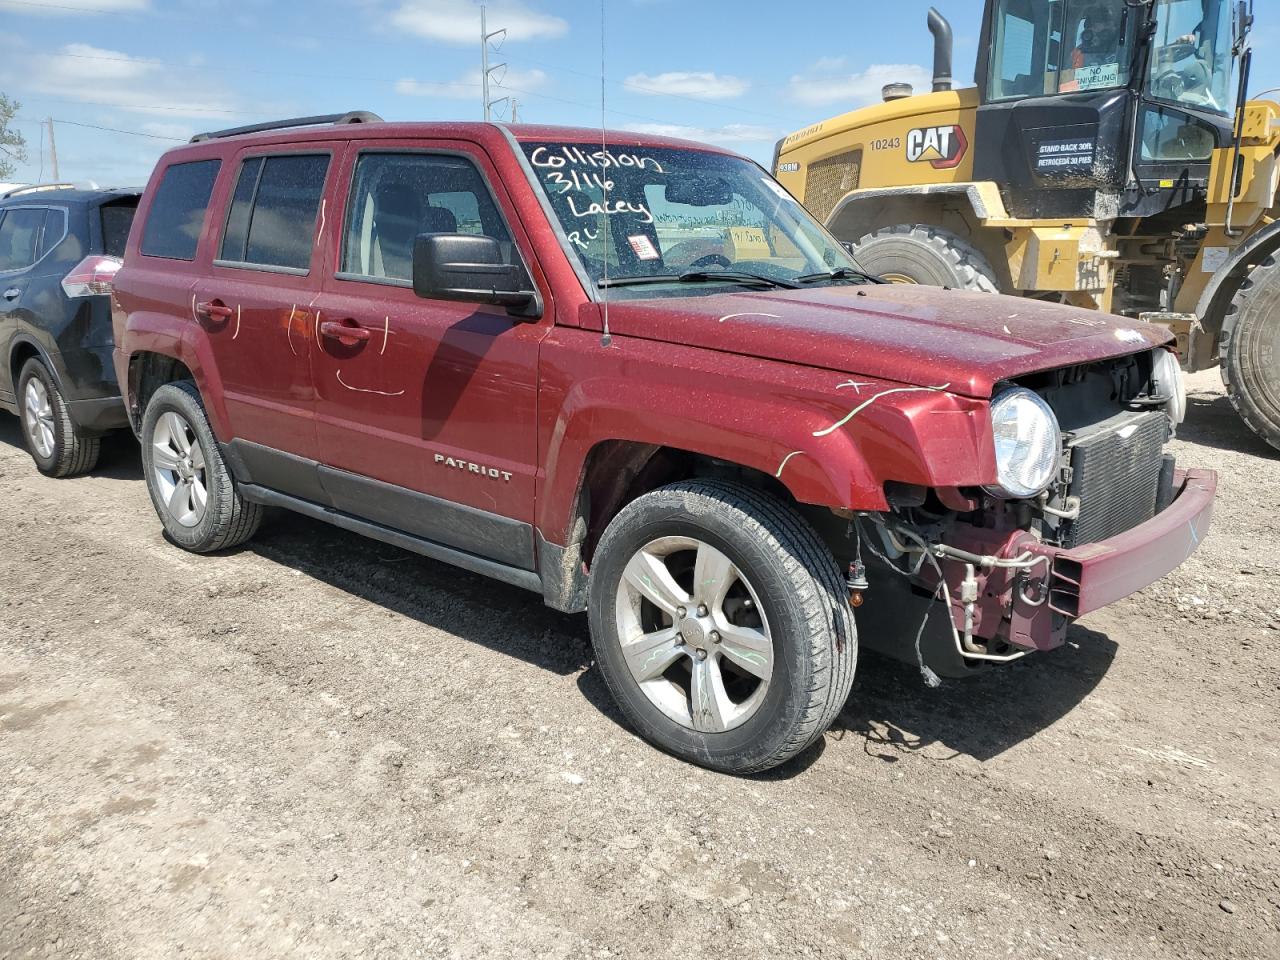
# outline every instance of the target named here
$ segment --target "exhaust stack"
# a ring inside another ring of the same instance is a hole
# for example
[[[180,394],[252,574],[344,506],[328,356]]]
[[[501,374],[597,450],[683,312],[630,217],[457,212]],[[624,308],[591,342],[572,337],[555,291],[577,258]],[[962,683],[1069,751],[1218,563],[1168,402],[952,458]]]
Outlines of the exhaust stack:
[[[934,92],[948,91],[952,89],[952,70],[953,36],[952,29],[946,18],[935,8],[931,7],[928,13],[928,27],[934,38],[934,54],[932,88]]]

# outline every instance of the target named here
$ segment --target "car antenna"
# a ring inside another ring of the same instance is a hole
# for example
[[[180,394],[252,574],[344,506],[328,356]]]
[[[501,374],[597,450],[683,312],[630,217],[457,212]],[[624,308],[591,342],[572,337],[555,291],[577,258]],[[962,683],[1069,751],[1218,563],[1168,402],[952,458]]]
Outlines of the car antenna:
[[[608,217],[608,179],[605,177],[600,179],[603,193],[601,234],[604,243],[603,268],[603,283],[599,288],[602,294],[603,312],[603,327],[601,341],[601,347],[611,346],[611,335],[609,325],[608,278],[608,248],[611,241]],[[601,114],[601,136],[602,152],[607,154],[605,91],[606,87],[605,70],[606,55],[605,36],[605,0],[600,0],[601,62],[601,88],[600,92]]]

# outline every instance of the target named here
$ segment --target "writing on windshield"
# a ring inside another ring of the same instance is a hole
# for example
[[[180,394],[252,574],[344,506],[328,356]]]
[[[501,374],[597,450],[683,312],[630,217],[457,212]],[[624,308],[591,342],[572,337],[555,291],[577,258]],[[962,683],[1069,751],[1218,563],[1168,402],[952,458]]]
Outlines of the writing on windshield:
[[[694,271],[757,276],[780,281],[857,266],[847,252],[781,187],[760,168],[744,158],[694,149],[603,146],[598,144],[524,143],[523,150],[562,228],[569,249],[593,282],[622,277],[674,277]],[[645,296],[689,295],[688,286],[668,292],[653,284],[645,287]]]

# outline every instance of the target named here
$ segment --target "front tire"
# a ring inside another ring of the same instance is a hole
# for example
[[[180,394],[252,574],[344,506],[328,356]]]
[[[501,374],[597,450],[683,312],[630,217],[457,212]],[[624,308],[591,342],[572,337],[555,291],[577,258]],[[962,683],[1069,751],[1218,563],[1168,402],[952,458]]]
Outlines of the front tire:
[[[995,293],[999,292],[995,271],[985,256],[970,242],[951,232],[927,225],[901,224],[883,228],[862,237],[854,247],[854,255],[866,271],[893,282],[928,285]]]
[[[650,743],[689,762],[735,774],[758,772],[780,764],[810,746],[829,726],[848,698],[857,656],[856,630],[835,559],[810,526],[789,506],[752,488],[721,481],[685,481],[648,493],[626,506],[610,523],[597,546],[591,572],[589,614],[593,647],[605,682],[632,726]]]
[[[1220,352],[1222,377],[1230,401],[1246,424],[1272,447],[1280,450],[1280,261],[1273,255],[1254,268],[1233,298],[1223,325]]]
[[[190,552],[205,553],[234,547],[252,538],[261,520],[261,506],[244,500],[222,456],[195,385],[186,381],[160,386],[148,402],[142,423],[141,444],[144,474],[151,499],[170,540]]]
[[[96,467],[100,454],[100,438],[82,436],[70,417],[67,405],[52,375],[41,360],[32,357],[22,367],[18,382],[18,402],[24,437],[28,450],[40,472],[48,477],[63,478],[85,473]]]

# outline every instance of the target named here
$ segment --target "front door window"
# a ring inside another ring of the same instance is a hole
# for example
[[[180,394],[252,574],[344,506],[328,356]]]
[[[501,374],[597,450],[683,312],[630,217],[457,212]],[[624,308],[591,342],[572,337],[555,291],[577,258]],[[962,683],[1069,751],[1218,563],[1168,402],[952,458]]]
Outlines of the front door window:
[[[1225,114],[1232,110],[1232,3],[1227,0],[1160,0],[1156,9],[1157,19],[1149,70],[1149,89],[1152,96],[1162,100]]]

